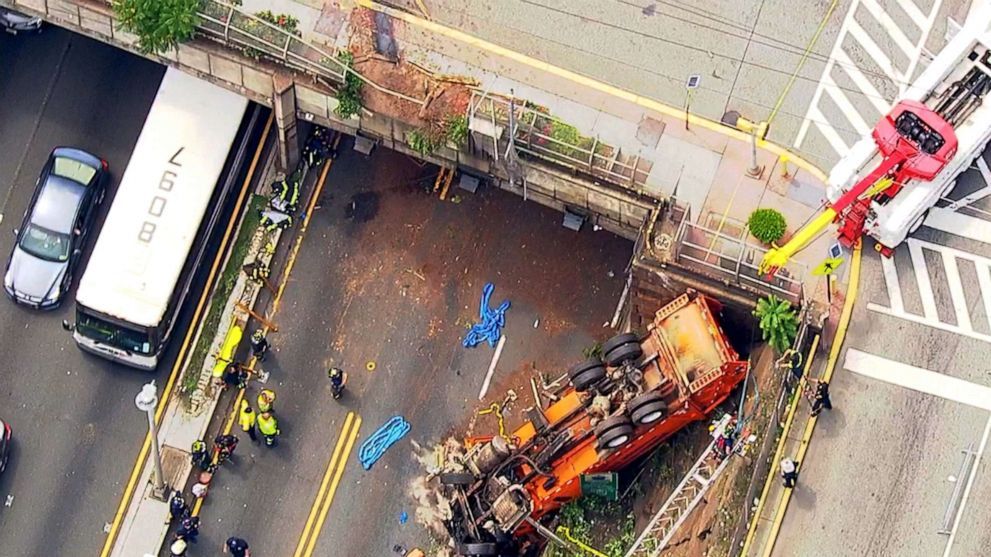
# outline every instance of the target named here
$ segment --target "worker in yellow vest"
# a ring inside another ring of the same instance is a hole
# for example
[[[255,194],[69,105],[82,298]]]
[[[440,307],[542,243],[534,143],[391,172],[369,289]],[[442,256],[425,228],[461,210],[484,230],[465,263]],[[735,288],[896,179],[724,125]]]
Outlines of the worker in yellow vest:
[[[239,419],[238,421],[243,431],[247,433],[253,442],[258,442],[257,434],[255,430],[256,420],[256,416],[247,400],[242,399],[240,404]]]
[[[276,393],[269,389],[264,389],[259,394],[257,398],[258,413],[274,412],[273,406],[276,398]]]
[[[259,430],[264,437],[266,446],[273,447],[276,445],[276,438],[280,432],[278,428],[277,418],[270,412],[262,412],[257,418],[257,425]]]

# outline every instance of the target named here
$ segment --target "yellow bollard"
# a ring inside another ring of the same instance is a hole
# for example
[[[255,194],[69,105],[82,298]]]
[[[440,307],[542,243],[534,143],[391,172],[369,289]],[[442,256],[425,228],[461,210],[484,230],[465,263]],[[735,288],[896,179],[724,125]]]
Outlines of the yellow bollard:
[[[790,159],[788,155],[783,153],[779,156],[779,160],[781,167],[781,176],[784,178],[789,178],[791,177],[788,166]]]

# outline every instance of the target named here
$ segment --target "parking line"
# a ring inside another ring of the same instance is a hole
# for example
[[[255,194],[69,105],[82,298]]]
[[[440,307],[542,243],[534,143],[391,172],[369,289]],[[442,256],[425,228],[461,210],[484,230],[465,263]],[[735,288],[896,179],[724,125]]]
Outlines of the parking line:
[[[178,377],[184,357],[195,332],[205,304],[211,292],[209,287],[215,277],[226,250],[219,250],[212,265],[203,290],[170,374],[162,393],[161,400],[155,414],[156,423],[160,424],[165,410],[169,406],[171,392]],[[150,449],[150,433],[145,435],[143,444],[124,490],[105,542],[100,554],[101,557],[107,557],[112,551],[121,523],[133,496],[137,482],[143,469],[143,465]],[[274,119],[274,111],[268,118],[253,159],[250,165],[237,201],[237,206],[241,206],[245,199],[261,153],[265,147]],[[228,224],[220,245],[226,246],[231,238],[234,226],[238,219],[232,218]]]
[[[923,308],[924,316],[928,319],[939,320],[938,313],[926,262],[922,246],[914,242],[909,242],[909,249],[917,282],[919,287],[919,292]]]
[[[925,29],[928,21],[927,17],[912,0],[896,0],[898,4],[920,29]]]
[[[317,540],[320,534],[344,471],[357,438],[362,420],[360,416],[357,416],[340,459],[332,482],[321,507],[320,514],[314,526],[303,557],[311,557],[313,551]]]
[[[975,383],[871,354],[851,348],[847,350],[843,368],[860,375],[920,392],[985,410],[991,410],[991,387]]]
[[[902,80],[902,76],[897,70],[891,60],[874,40],[855,19],[851,19],[848,32],[864,49],[872,60],[873,59],[880,69],[882,69],[893,82],[897,83]]]
[[[897,274],[897,269],[893,257],[881,257],[882,268],[889,300],[889,308],[893,311],[900,313],[904,311],[904,305]]]
[[[963,286],[955,256],[951,253],[944,252],[941,254],[944,264],[946,277],[948,282],[950,295],[956,318],[957,326],[962,328],[971,329],[972,326],[969,315]]]
[[[861,0],[861,3],[876,21],[884,28],[891,40],[902,50],[906,57],[911,57],[916,49],[915,47],[898,25],[882,7],[874,0]]]
[[[981,440],[971,468],[962,498],[944,550],[943,557],[949,557],[955,538],[958,528],[963,516],[967,501],[976,478],[976,474],[980,466],[980,462],[986,449],[989,438],[991,434],[991,416],[985,426]]]
[[[305,549],[320,508],[333,474],[337,467],[339,457],[349,433],[351,425],[355,417],[354,412],[349,412],[346,417],[341,431],[336,443],[320,486],[313,504],[310,511],[295,552],[293,557],[301,557]]]
[[[859,135],[867,135],[871,130],[871,128],[854,106],[847,95],[842,91],[830,75],[828,74],[822,78],[824,89],[829,95],[845,117],[849,120]]]

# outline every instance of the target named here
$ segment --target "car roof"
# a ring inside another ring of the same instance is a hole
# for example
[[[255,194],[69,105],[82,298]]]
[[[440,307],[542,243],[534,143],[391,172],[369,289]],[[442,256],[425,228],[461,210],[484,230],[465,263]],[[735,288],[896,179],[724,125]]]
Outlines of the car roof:
[[[67,234],[71,233],[78,210],[86,190],[84,186],[70,180],[49,174],[42,185],[29,219],[30,223],[52,231]]]

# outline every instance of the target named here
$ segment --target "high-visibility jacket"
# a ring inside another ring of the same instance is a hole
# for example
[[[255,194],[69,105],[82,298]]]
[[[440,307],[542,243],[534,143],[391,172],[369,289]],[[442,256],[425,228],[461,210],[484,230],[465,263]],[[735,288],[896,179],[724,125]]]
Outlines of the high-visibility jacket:
[[[276,397],[275,392],[266,388],[260,392],[257,398],[258,414],[271,411],[274,402]]]
[[[274,436],[279,434],[276,417],[272,416],[264,416],[260,415],[257,419],[257,423],[259,430],[263,435],[270,436]]]
[[[251,430],[255,426],[256,420],[256,416],[247,401],[242,399],[239,414],[239,425],[241,426],[242,430],[246,432]]]

